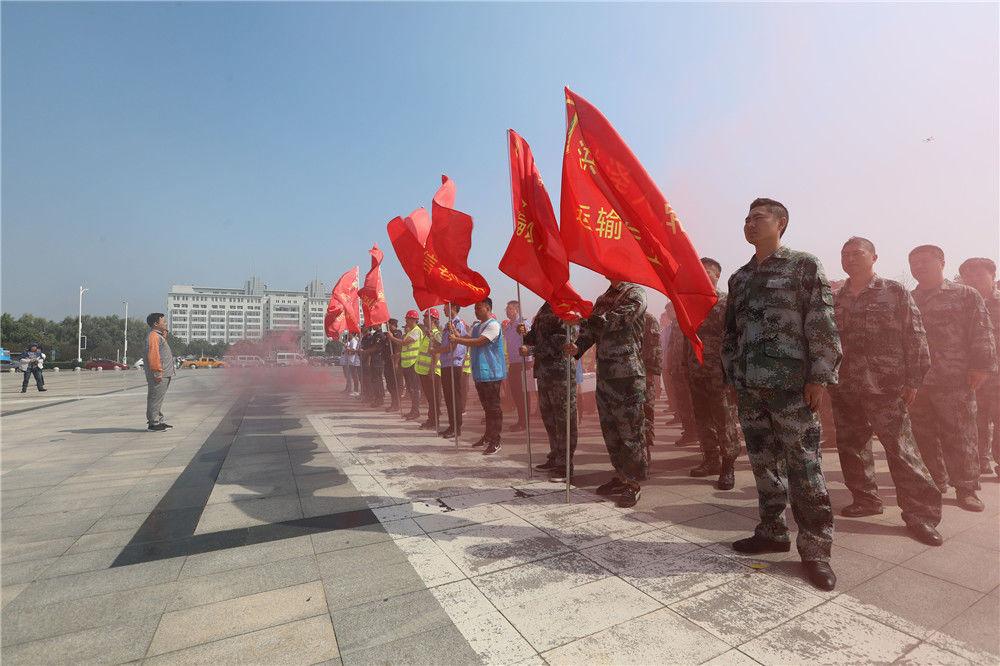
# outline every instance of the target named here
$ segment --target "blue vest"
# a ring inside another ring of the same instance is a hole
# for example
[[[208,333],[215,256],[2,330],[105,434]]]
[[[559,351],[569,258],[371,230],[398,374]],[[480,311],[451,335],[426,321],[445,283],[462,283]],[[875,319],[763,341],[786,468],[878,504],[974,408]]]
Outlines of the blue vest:
[[[507,370],[502,331],[492,342],[482,346],[471,347],[472,354],[471,363],[473,379],[477,382],[490,382],[504,380],[507,375]],[[472,329],[471,338],[480,338],[482,329],[490,322],[497,322],[492,318],[486,322],[476,322]]]

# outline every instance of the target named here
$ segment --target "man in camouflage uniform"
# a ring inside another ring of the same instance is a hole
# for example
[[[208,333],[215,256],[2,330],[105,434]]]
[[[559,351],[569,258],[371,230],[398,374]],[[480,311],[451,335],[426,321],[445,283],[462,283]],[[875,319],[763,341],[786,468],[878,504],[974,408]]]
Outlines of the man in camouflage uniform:
[[[924,245],[913,249],[909,256],[911,273],[919,284],[911,293],[921,313],[930,352],[931,366],[918,393],[912,410],[913,430],[922,459],[942,492],[946,492],[948,483],[955,487],[959,507],[969,511],[983,511],[985,507],[977,495],[979,488],[979,463],[975,392],[996,370],[996,354],[989,316],[982,296],[972,287],[955,283],[944,278],[945,253],[938,246]]]
[[[611,281],[611,287],[594,302],[592,315],[583,322],[578,342],[566,344],[566,352],[579,359],[591,346],[596,345],[597,369],[596,398],[602,432],[616,475],[596,490],[599,495],[620,495],[618,505],[622,507],[635,506],[640,496],[640,479],[646,474],[647,462],[644,453],[643,424],[643,409],[646,385],[644,364],[641,355],[643,320],[647,308],[645,290],[632,282]]]
[[[941,518],[941,494],[920,457],[913,437],[908,410],[930,365],[927,343],[920,315],[907,289],[898,282],[879,277],[873,270],[877,256],[874,245],[867,239],[853,237],[846,242],[841,251],[842,266],[849,277],[835,297],[835,315],[843,349],[838,385],[831,388],[838,451],[845,482],[853,497],[853,502],[840,511],[847,518],[883,514],[882,500],[879,495],[871,447],[871,435],[876,434],[884,449],[904,521],[914,539],[938,547],[943,541],[935,528]]]
[[[696,422],[690,390],[689,377],[686,370],[685,357],[688,344],[675,315],[671,322],[667,345],[666,366],[676,400],[674,407],[676,416],[680,420],[682,428],[680,437],[675,444],[681,446],[698,442]]]
[[[832,295],[820,263],[814,256],[781,246],[780,239],[790,220],[785,205],[771,199],[758,199],[751,203],[744,227],[745,239],[755,246],[755,255],[730,278],[721,355],[727,382],[735,387],[741,424],[758,491],[760,521],[752,537],[736,541],[732,548],[743,553],[786,552],[791,548],[784,514],[789,498],[798,528],[797,547],[810,582],[822,590],[832,590],[837,580],[829,565],[834,521],[821,464],[820,442],[821,426],[816,414],[825,386],[836,383],[841,351],[834,318]]]
[[[578,433],[577,402],[574,362],[563,353],[566,344],[575,338],[576,326],[571,327],[567,338],[567,325],[556,316],[548,303],[544,303],[532,321],[530,330],[522,323],[518,325],[517,332],[523,338],[522,357],[532,355],[534,359],[533,375],[537,382],[539,409],[548,438],[550,449],[545,462],[537,465],[535,469],[547,471],[555,477],[564,478],[572,473],[572,457],[575,453]],[[566,445],[567,441],[566,424],[567,402],[570,413],[570,466],[567,470]]]
[[[994,373],[980,387],[976,392],[980,474],[990,474],[990,453],[996,465],[995,472],[1000,477],[1000,375]],[[975,288],[983,298],[990,316],[994,341],[1000,355],[1000,292],[996,284],[996,265],[993,260],[986,258],[971,258],[962,263],[959,270],[963,283]]]
[[[725,321],[726,292],[718,293],[719,300],[708,314],[698,330],[698,335],[703,344],[703,361],[699,363],[692,346],[688,342],[685,361],[693,408],[703,455],[703,463],[689,472],[692,477],[718,476],[716,487],[721,490],[731,490],[735,485],[734,464],[739,454],[741,445],[737,429],[737,419],[736,406],[726,390],[720,355]],[[721,265],[714,259],[702,257],[701,261],[715,288],[721,275]]]
[[[647,467],[651,464],[651,448],[654,444],[655,432],[655,403],[659,395],[660,387],[660,376],[663,363],[662,348],[660,344],[661,332],[660,326],[655,316],[647,311],[644,316],[644,326],[641,353],[645,369],[646,389],[643,411],[644,415],[644,438]]]

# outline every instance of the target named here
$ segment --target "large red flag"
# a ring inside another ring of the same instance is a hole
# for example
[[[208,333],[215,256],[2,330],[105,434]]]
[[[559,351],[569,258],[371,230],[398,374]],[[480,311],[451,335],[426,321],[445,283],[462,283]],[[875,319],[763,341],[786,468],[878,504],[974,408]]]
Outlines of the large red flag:
[[[352,333],[360,333],[358,287],[359,267],[354,267],[343,274],[334,287],[324,320],[324,324],[328,337],[339,337],[339,334],[345,330]]]
[[[390,317],[385,297],[380,269],[380,265],[383,259],[383,253],[376,245],[370,250],[371,260],[371,267],[364,280],[364,285],[358,292],[366,325],[377,325],[387,322]]]
[[[513,130],[508,130],[508,141],[511,182],[512,210],[514,218],[514,233],[499,266],[500,270],[532,291],[549,303],[557,315],[564,318],[587,317],[591,313],[592,303],[581,298],[569,283],[569,270],[567,254],[562,242],[552,205],[527,142]]]
[[[423,269],[425,246],[431,224],[426,208],[418,208],[405,218],[397,217],[390,221],[387,226],[388,234],[399,261],[411,282],[414,299],[419,309],[423,310],[444,303],[446,299],[434,293],[427,285],[427,277]]]
[[[467,306],[478,302],[489,295],[490,287],[484,278],[468,266],[468,255],[471,248],[471,238],[473,223],[471,216],[454,209],[455,183],[443,175],[441,186],[435,195],[432,204],[432,223],[424,248],[422,269],[425,275],[427,287],[446,301],[461,306]]]
[[[561,207],[561,234],[570,260],[603,274],[610,279],[637,282],[666,294],[674,305],[680,327],[700,358],[702,346],[696,331],[717,299],[715,290],[677,216],[639,161],[601,112],[587,101],[566,88],[567,131],[563,164]]]

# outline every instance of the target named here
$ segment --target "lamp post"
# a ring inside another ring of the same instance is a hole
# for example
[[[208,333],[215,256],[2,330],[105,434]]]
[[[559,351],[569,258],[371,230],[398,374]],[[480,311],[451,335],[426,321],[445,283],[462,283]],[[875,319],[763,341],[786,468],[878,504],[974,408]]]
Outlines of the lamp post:
[[[83,292],[90,290],[81,286],[79,288],[79,299],[78,322],[78,346],[77,365],[82,364],[82,302]]]
[[[128,344],[128,302],[123,300],[124,308],[124,315],[125,319],[124,330],[124,351],[122,359],[122,363],[128,368],[127,358]]]

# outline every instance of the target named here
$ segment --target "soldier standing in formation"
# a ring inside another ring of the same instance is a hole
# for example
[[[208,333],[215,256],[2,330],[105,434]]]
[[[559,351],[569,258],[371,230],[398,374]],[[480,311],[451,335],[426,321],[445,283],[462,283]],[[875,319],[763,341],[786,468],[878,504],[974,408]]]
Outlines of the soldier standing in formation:
[[[736,406],[726,390],[721,358],[721,350],[725,319],[726,294],[717,292],[719,300],[708,314],[698,330],[698,335],[703,344],[703,361],[699,363],[694,353],[694,349],[688,342],[685,360],[693,409],[703,456],[703,462],[689,472],[692,477],[703,477],[718,475],[716,487],[721,490],[731,490],[735,485],[734,464],[740,452],[741,444],[737,430]],[[721,265],[714,259],[702,257],[701,262],[715,288],[721,275]]]
[[[619,507],[633,507],[640,498],[640,479],[646,475],[647,462],[644,453],[643,420],[643,405],[645,401],[645,370],[641,355],[643,320],[647,305],[644,289],[634,283],[611,280],[611,287],[594,302],[592,315],[583,322],[580,335],[576,343],[566,343],[565,352],[579,359],[591,346],[596,345],[597,367],[596,397],[602,433],[616,476],[595,490],[600,495],[619,495]]]
[[[660,392],[660,379],[663,363],[663,357],[661,343],[661,329],[656,317],[647,311],[644,316],[644,323],[641,353],[645,369],[646,390],[643,408],[644,418],[644,432],[645,455],[648,467],[651,463],[651,448],[654,444],[655,432],[655,404]]]
[[[673,393],[676,400],[674,407],[676,416],[681,424],[681,434],[675,445],[682,446],[698,442],[697,429],[685,360],[686,351],[688,344],[674,313],[671,311],[672,316],[669,330],[665,363],[670,380],[673,385]]]
[[[996,370],[996,354],[989,316],[982,296],[972,287],[955,283],[944,278],[945,255],[942,249],[932,245],[921,245],[910,251],[909,258],[911,273],[918,283],[912,294],[921,314],[930,352],[931,366],[916,397],[913,409],[913,429],[922,459],[943,494],[949,483],[955,487],[958,505],[965,510],[979,512],[986,508],[978,496],[980,472],[975,392]]]
[[[521,356],[533,355],[534,361],[533,373],[538,385],[539,408],[550,446],[546,461],[536,466],[537,470],[548,471],[553,477],[564,479],[572,474],[572,459],[577,445],[578,425],[576,380],[573,361],[562,352],[566,344],[573,341],[576,327],[571,327],[567,338],[567,325],[557,317],[548,303],[544,303],[532,321],[530,330],[522,323],[518,325],[518,333],[525,343],[521,350]],[[570,413],[569,443],[570,447],[570,464],[567,470],[566,447],[567,443],[566,422],[567,400]]]
[[[995,371],[979,388],[976,392],[980,474],[991,474],[990,461],[991,453],[995,466],[995,473],[1000,477],[1000,376]],[[996,284],[996,265],[993,260],[986,258],[971,258],[962,263],[959,270],[963,283],[975,288],[983,298],[990,316],[994,341],[1000,356],[1000,292]]]
[[[745,553],[788,552],[791,542],[784,514],[789,498],[798,528],[797,547],[810,582],[819,589],[832,591],[837,580],[829,564],[832,543],[833,517],[821,464],[820,442],[821,426],[816,415],[825,385],[836,384],[841,351],[834,318],[832,295],[820,263],[814,256],[781,246],[780,241],[790,219],[784,205],[771,199],[758,199],[751,203],[744,227],[745,239],[755,246],[755,255],[730,278],[722,352],[726,381],[736,388],[740,421],[757,486],[760,520],[753,536],[734,542],[733,549]]]
[[[942,496],[921,459],[914,441],[908,411],[930,365],[926,338],[920,314],[906,288],[898,282],[881,278],[873,272],[877,254],[874,246],[868,239],[853,237],[846,242],[841,251],[842,266],[849,277],[835,297],[836,322],[843,349],[838,385],[831,390],[838,450],[845,483],[854,501],[840,511],[847,518],[883,514],[882,501],[878,493],[870,440],[874,433],[884,448],[904,521],[914,539],[937,547],[944,541],[935,528],[940,521]]]

